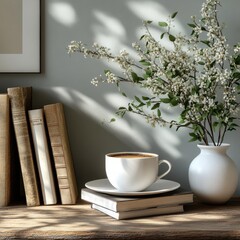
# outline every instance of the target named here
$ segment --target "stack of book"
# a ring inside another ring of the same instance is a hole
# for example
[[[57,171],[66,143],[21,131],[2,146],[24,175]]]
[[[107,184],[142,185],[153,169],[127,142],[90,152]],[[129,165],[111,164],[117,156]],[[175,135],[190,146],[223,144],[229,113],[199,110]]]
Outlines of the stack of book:
[[[48,104],[38,109],[32,109],[32,87],[13,87],[7,89],[7,93],[0,94],[0,208],[9,205],[11,197],[11,192],[17,192],[16,186],[12,183],[15,173],[12,173],[12,166],[16,166],[17,160],[19,162],[22,179],[26,202],[27,206],[39,206],[42,202],[46,205],[59,203],[66,204],[75,204],[78,196],[77,186],[69,143],[65,118],[63,104],[59,103]],[[11,154],[12,145],[15,141],[18,158]],[[15,189],[10,189],[12,185]],[[57,195],[60,196],[58,201]],[[17,178],[16,182],[20,181]]]
[[[147,196],[135,197],[122,197],[110,195],[104,193],[100,193],[93,190],[84,187],[81,191],[81,199],[90,203],[92,208],[110,216],[118,220],[143,217],[150,216],[167,214],[180,213],[184,212],[184,205],[188,204],[193,202],[193,193],[182,191],[181,188],[172,192],[163,194]]]

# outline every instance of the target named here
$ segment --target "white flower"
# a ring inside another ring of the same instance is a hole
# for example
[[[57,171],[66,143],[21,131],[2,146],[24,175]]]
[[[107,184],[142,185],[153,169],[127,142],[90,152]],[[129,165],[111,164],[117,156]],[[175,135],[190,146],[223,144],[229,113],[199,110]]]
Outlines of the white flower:
[[[106,78],[92,78],[92,84],[96,86],[101,82],[114,83],[121,92],[120,83],[130,82],[143,88],[149,90],[149,97],[143,96],[136,97],[121,113],[126,111],[137,113],[144,117],[153,126],[157,125],[165,126],[166,124],[190,128],[196,136],[207,144],[209,139],[214,142],[215,136],[219,140],[218,145],[222,142],[226,131],[236,119],[234,118],[239,111],[239,99],[238,95],[239,91],[237,88],[240,84],[240,42],[231,49],[227,43],[226,37],[223,34],[223,27],[218,20],[218,12],[217,8],[220,4],[220,0],[206,0],[202,5],[201,14],[199,21],[196,16],[192,16],[192,24],[188,25],[192,28],[192,33],[187,36],[180,34],[172,36],[173,20],[171,16],[169,18],[161,36],[157,39],[153,37],[149,28],[150,21],[144,21],[144,26],[146,30],[145,34],[141,37],[139,42],[135,42],[131,45],[138,56],[138,60],[130,56],[129,52],[123,49],[118,55],[112,54],[109,48],[94,43],[91,49],[81,42],[72,41],[67,48],[69,54],[77,52],[82,53],[84,57],[90,57],[114,62],[119,66],[121,71],[116,74],[109,70],[105,72]],[[180,121],[171,120],[167,121],[161,116],[162,104],[168,104],[168,106],[177,107],[181,108]],[[162,41],[170,40],[171,48],[166,48]],[[219,126],[215,133],[215,125]],[[233,51],[234,55],[230,56]]]
[[[105,74],[107,78],[107,82],[110,83],[114,83],[118,82],[118,80],[117,76],[113,73],[109,71]]]

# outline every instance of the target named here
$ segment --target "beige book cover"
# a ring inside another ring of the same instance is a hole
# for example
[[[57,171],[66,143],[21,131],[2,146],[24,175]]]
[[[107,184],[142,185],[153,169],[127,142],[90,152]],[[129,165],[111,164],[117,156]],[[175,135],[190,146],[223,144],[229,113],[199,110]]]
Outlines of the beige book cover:
[[[97,192],[87,188],[83,188],[81,191],[81,199],[105,208],[115,212],[119,212],[137,210],[149,208],[156,207],[171,205],[184,205],[193,202],[193,193],[184,191],[181,188],[170,192],[154,195],[147,195],[138,197],[129,196],[131,197],[123,196],[116,196],[110,195],[103,193]]]
[[[63,105],[60,103],[56,103],[54,104],[44,105],[44,111],[50,142],[54,160],[60,193],[61,200],[62,204],[75,204],[77,200],[78,195],[77,184],[74,170],[73,161],[70,148],[66,123]]]
[[[36,109],[34,110],[29,110],[28,112],[30,121],[31,131],[32,133],[35,152],[40,180],[43,198],[44,204],[47,205],[56,204],[57,202],[56,192],[55,188],[53,175],[51,163],[51,160],[49,152],[45,126],[44,122],[44,118],[43,109]]]
[[[7,94],[0,94],[0,207],[3,207],[8,205],[10,200],[10,111],[9,98]]]
[[[12,88],[8,88],[7,91],[10,99],[10,103],[12,115],[14,129],[16,137],[17,146],[22,174],[27,206],[35,206],[40,205],[39,192],[38,193],[37,176],[35,171],[35,167],[29,129],[29,124],[27,115],[27,111],[31,109],[32,93],[32,87],[14,87]]]
[[[183,205],[172,205],[161,207],[155,207],[143,209],[135,210],[130,211],[116,212],[95,204],[92,204],[91,207],[96,210],[97,210],[118,220],[120,220],[136,218],[151,216],[164,215],[171,214],[182,213],[184,212]]]

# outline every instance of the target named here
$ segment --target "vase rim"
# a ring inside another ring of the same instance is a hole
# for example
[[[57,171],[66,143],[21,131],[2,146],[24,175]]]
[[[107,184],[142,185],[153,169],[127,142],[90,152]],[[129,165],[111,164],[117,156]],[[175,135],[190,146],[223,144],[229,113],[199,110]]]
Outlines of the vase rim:
[[[198,147],[203,148],[207,148],[212,147],[217,148],[218,147],[219,148],[228,147],[231,145],[228,143],[222,143],[221,145],[217,146],[216,147],[213,143],[209,143],[209,145],[203,144],[205,143],[201,143],[197,145]]]

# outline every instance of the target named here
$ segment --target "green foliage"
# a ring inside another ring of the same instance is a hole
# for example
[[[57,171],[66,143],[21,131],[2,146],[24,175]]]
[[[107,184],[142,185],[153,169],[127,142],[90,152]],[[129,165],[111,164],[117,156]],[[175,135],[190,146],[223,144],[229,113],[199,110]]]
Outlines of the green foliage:
[[[157,24],[161,27],[168,27],[168,23],[166,22],[160,22]]]
[[[118,55],[112,54],[108,48],[95,44],[93,45],[93,49],[87,49],[85,44],[78,42],[72,42],[67,49],[69,53],[79,52],[85,56],[112,61],[119,65],[123,74],[116,74],[110,70],[104,70],[105,78],[100,78],[102,82],[106,82],[111,84],[115,84],[122,95],[129,100],[127,106],[123,107],[119,107],[116,113],[119,117],[124,117],[128,112],[140,115],[146,119],[152,126],[156,125],[174,127],[178,130],[181,128],[185,128],[189,129],[189,133],[190,141],[198,141],[206,143],[212,142],[217,145],[221,145],[227,131],[233,131],[237,129],[239,119],[237,116],[240,104],[239,100],[240,88],[240,43],[236,44],[231,49],[223,33],[223,25],[219,23],[218,16],[218,8],[220,5],[220,0],[205,0],[202,6],[200,20],[193,16],[191,22],[187,24],[191,32],[189,36],[178,34],[172,31],[174,20],[179,12],[175,12],[165,21],[159,21],[157,24],[160,31],[158,39],[154,38],[149,28],[152,23],[151,20],[144,21],[145,33],[140,37],[139,42],[133,43],[133,47],[138,56],[137,60],[124,50]],[[129,86],[137,85],[147,91],[142,95],[137,93],[132,99],[128,98],[127,94],[121,91],[121,84],[130,84]],[[178,119],[167,120],[163,113],[166,108],[173,108],[180,112]],[[92,84],[97,85],[98,80],[94,79]],[[170,48],[166,48],[166,41],[168,41]],[[113,118],[111,122],[116,121]]]

